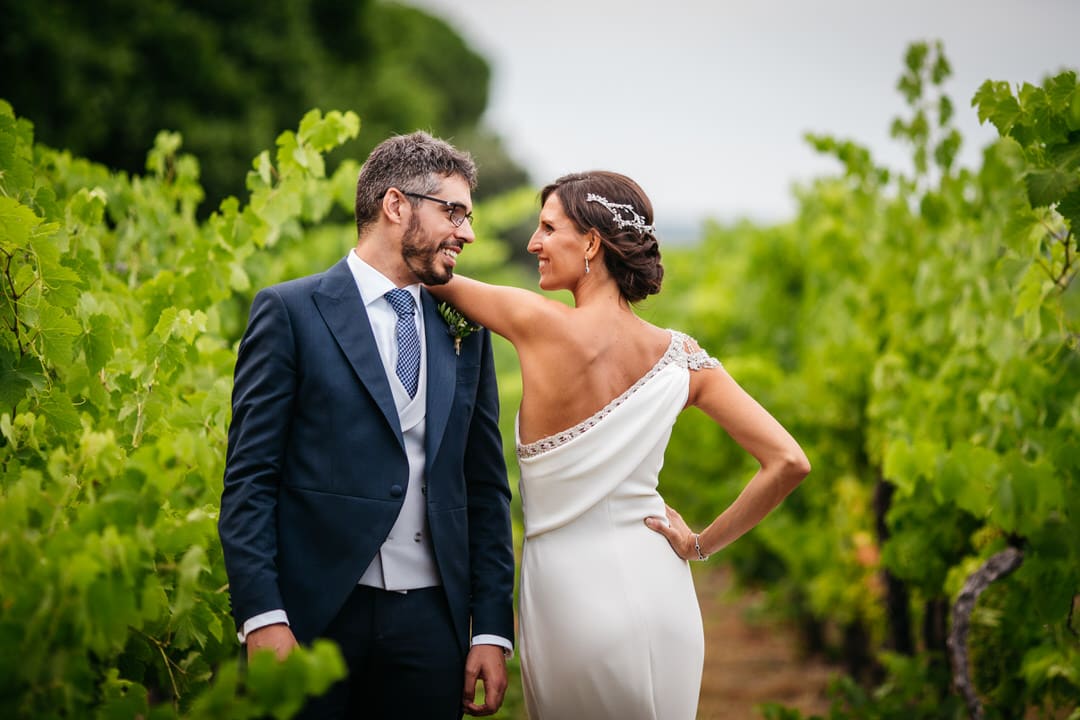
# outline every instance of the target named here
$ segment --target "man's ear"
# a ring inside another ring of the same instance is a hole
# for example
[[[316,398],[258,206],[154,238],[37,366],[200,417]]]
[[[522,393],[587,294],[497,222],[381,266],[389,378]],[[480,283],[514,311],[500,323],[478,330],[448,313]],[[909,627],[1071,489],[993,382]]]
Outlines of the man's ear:
[[[383,213],[390,222],[394,224],[400,224],[404,223],[403,214],[407,205],[411,210],[411,205],[403,194],[397,188],[389,188],[383,196],[381,207]]]

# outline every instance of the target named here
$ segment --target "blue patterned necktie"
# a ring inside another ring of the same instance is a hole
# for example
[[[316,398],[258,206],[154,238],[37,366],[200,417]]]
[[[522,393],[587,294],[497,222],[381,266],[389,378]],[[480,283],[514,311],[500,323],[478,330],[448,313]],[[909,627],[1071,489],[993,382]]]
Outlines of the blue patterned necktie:
[[[421,347],[414,320],[415,308],[414,299],[410,292],[404,289],[396,288],[384,294],[386,298],[397,314],[396,335],[398,350],[396,373],[411,398],[415,396],[418,386],[421,352]]]

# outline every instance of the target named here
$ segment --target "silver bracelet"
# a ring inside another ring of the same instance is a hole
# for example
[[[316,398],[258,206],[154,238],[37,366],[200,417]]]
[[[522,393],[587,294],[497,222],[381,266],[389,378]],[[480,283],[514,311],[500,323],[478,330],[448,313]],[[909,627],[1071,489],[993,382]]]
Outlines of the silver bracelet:
[[[694,547],[698,557],[696,558],[700,561],[703,561],[707,559],[708,555],[703,553],[700,546],[700,534],[695,532],[694,537]]]

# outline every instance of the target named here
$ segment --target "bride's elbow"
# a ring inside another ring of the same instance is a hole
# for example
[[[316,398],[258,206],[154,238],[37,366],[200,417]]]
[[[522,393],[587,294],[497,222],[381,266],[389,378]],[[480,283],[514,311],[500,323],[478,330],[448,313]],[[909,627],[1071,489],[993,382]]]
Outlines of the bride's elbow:
[[[798,485],[811,471],[811,467],[808,457],[799,449],[788,454],[783,458],[781,468],[781,475],[786,480],[785,484],[791,489]]]

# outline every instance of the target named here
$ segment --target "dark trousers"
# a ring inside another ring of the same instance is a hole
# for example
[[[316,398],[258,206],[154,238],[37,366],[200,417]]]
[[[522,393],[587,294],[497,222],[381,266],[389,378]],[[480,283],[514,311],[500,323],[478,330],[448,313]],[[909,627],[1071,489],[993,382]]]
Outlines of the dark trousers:
[[[455,633],[443,589],[436,587],[398,593],[358,585],[324,634],[340,646],[348,668],[348,677],[332,686],[323,696],[312,699],[296,717],[306,720],[458,720],[462,717],[462,696],[464,685],[464,657]]]

